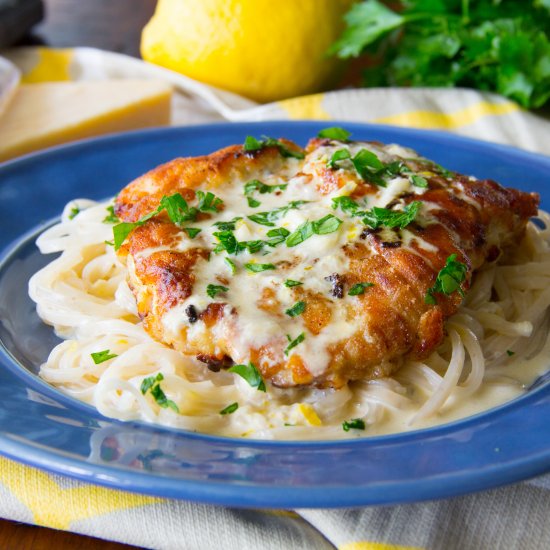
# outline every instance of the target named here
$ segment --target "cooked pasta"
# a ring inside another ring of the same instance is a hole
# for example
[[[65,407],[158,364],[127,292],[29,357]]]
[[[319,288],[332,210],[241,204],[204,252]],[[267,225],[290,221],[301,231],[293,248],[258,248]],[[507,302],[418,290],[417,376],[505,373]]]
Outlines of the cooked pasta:
[[[37,243],[42,253],[62,253],[33,277],[28,288],[39,315],[63,340],[52,352],[40,371],[42,378],[69,395],[92,405],[103,415],[124,420],[139,420],[222,436],[273,439],[331,439],[397,432],[420,428],[463,417],[516,397],[547,367],[540,359],[548,356],[547,310],[550,304],[550,215],[540,211],[538,221],[529,223],[526,234],[514,257],[499,265],[490,265],[478,272],[461,308],[447,323],[448,334],[443,345],[424,362],[410,360],[391,377],[350,383],[339,389],[269,388],[261,393],[236,374],[227,371],[211,372],[201,363],[152,339],[141,326],[134,298],[126,282],[126,270],[107,241],[112,238],[112,225],[103,222],[110,202],[100,203],[77,199],[66,206],[60,223],[43,232]],[[142,388],[144,379],[161,386],[166,399],[163,406]],[[354,428],[353,419],[364,421],[365,430]],[[92,354],[104,353],[107,359],[95,362]]]

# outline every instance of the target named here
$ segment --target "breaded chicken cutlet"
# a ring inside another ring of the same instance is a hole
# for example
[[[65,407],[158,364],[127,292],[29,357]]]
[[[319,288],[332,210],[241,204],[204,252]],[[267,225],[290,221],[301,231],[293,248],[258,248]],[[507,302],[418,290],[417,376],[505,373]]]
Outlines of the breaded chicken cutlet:
[[[476,271],[487,262],[494,262],[520,241],[529,218],[537,213],[538,196],[449,171],[409,149],[396,145],[322,138],[311,139],[305,150],[289,140],[248,138],[244,145],[233,145],[206,156],[176,159],[149,172],[126,186],[116,198],[115,213],[124,222],[115,227],[115,247],[128,268],[128,283],[135,296],[144,327],[154,339],[197,358],[214,371],[236,364],[253,365],[265,380],[279,387],[308,386],[339,388],[351,380],[371,379],[391,375],[408,358],[424,359],[443,342],[446,320],[458,309]]]

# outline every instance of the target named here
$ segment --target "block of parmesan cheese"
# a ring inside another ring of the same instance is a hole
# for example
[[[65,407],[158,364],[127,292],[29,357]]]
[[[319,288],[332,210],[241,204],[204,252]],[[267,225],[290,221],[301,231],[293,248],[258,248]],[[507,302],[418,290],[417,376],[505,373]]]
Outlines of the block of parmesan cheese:
[[[115,132],[170,124],[170,114],[171,86],[163,82],[152,80],[126,79],[88,82],[59,82],[21,85],[7,110],[0,117],[0,162],[17,156],[55,145],[83,138]]]

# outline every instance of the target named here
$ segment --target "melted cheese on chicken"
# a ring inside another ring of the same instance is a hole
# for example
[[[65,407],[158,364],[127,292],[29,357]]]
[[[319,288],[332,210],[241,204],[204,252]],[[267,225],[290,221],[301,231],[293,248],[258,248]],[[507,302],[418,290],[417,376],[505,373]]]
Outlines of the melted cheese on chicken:
[[[487,261],[494,261],[522,236],[528,218],[536,213],[538,196],[502,187],[494,182],[450,173],[406,147],[369,142],[343,142],[314,138],[299,158],[284,155],[284,146],[299,157],[303,151],[291,141],[250,151],[234,145],[204,157],[177,159],[155,169],[128,185],[117,197],[116,213],[124,222],[136,224],[118,252],[128,266],[129,279],[145,329],[158,340],[186,354],[192,354],[213,369],[252,362],[266,379],[281,387],[304,385],[338,388],[350,380],[375,378],[392,374],[407,357],[425,358],[443,341],[445,320],[456,311],[461,301],[460,291],[437,293],[433,304],[425,299],[451,254],[466,267],[461,289],[467,290],[473,273]],[[365,215],[377,208],[406,213],[414,206],[418,212],[400,228],[366,221]],[[193,214],[175,224],[160,202],[179,193]],[[365,150],[375,155],[374,165],[359,172],[353,161]],[[209,204],[203,202],[208,191],[216,196]]]

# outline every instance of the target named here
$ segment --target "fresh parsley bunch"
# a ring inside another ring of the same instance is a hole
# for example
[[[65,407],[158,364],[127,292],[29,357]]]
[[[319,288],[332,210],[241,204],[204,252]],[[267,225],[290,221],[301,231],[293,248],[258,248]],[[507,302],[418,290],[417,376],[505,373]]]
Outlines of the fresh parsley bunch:
[[[355,4],[345,16],[347,27],[328,52],[342,58],[357,57],[364,52],[373,55],[374,65],[364,73],[364,84],[368,86],[462,86],[497,92],[512,99],[527,108],[540,107],[550,99],[550,0],[402,0],[400,9],[395,11],[377,0],[366,0]]]

